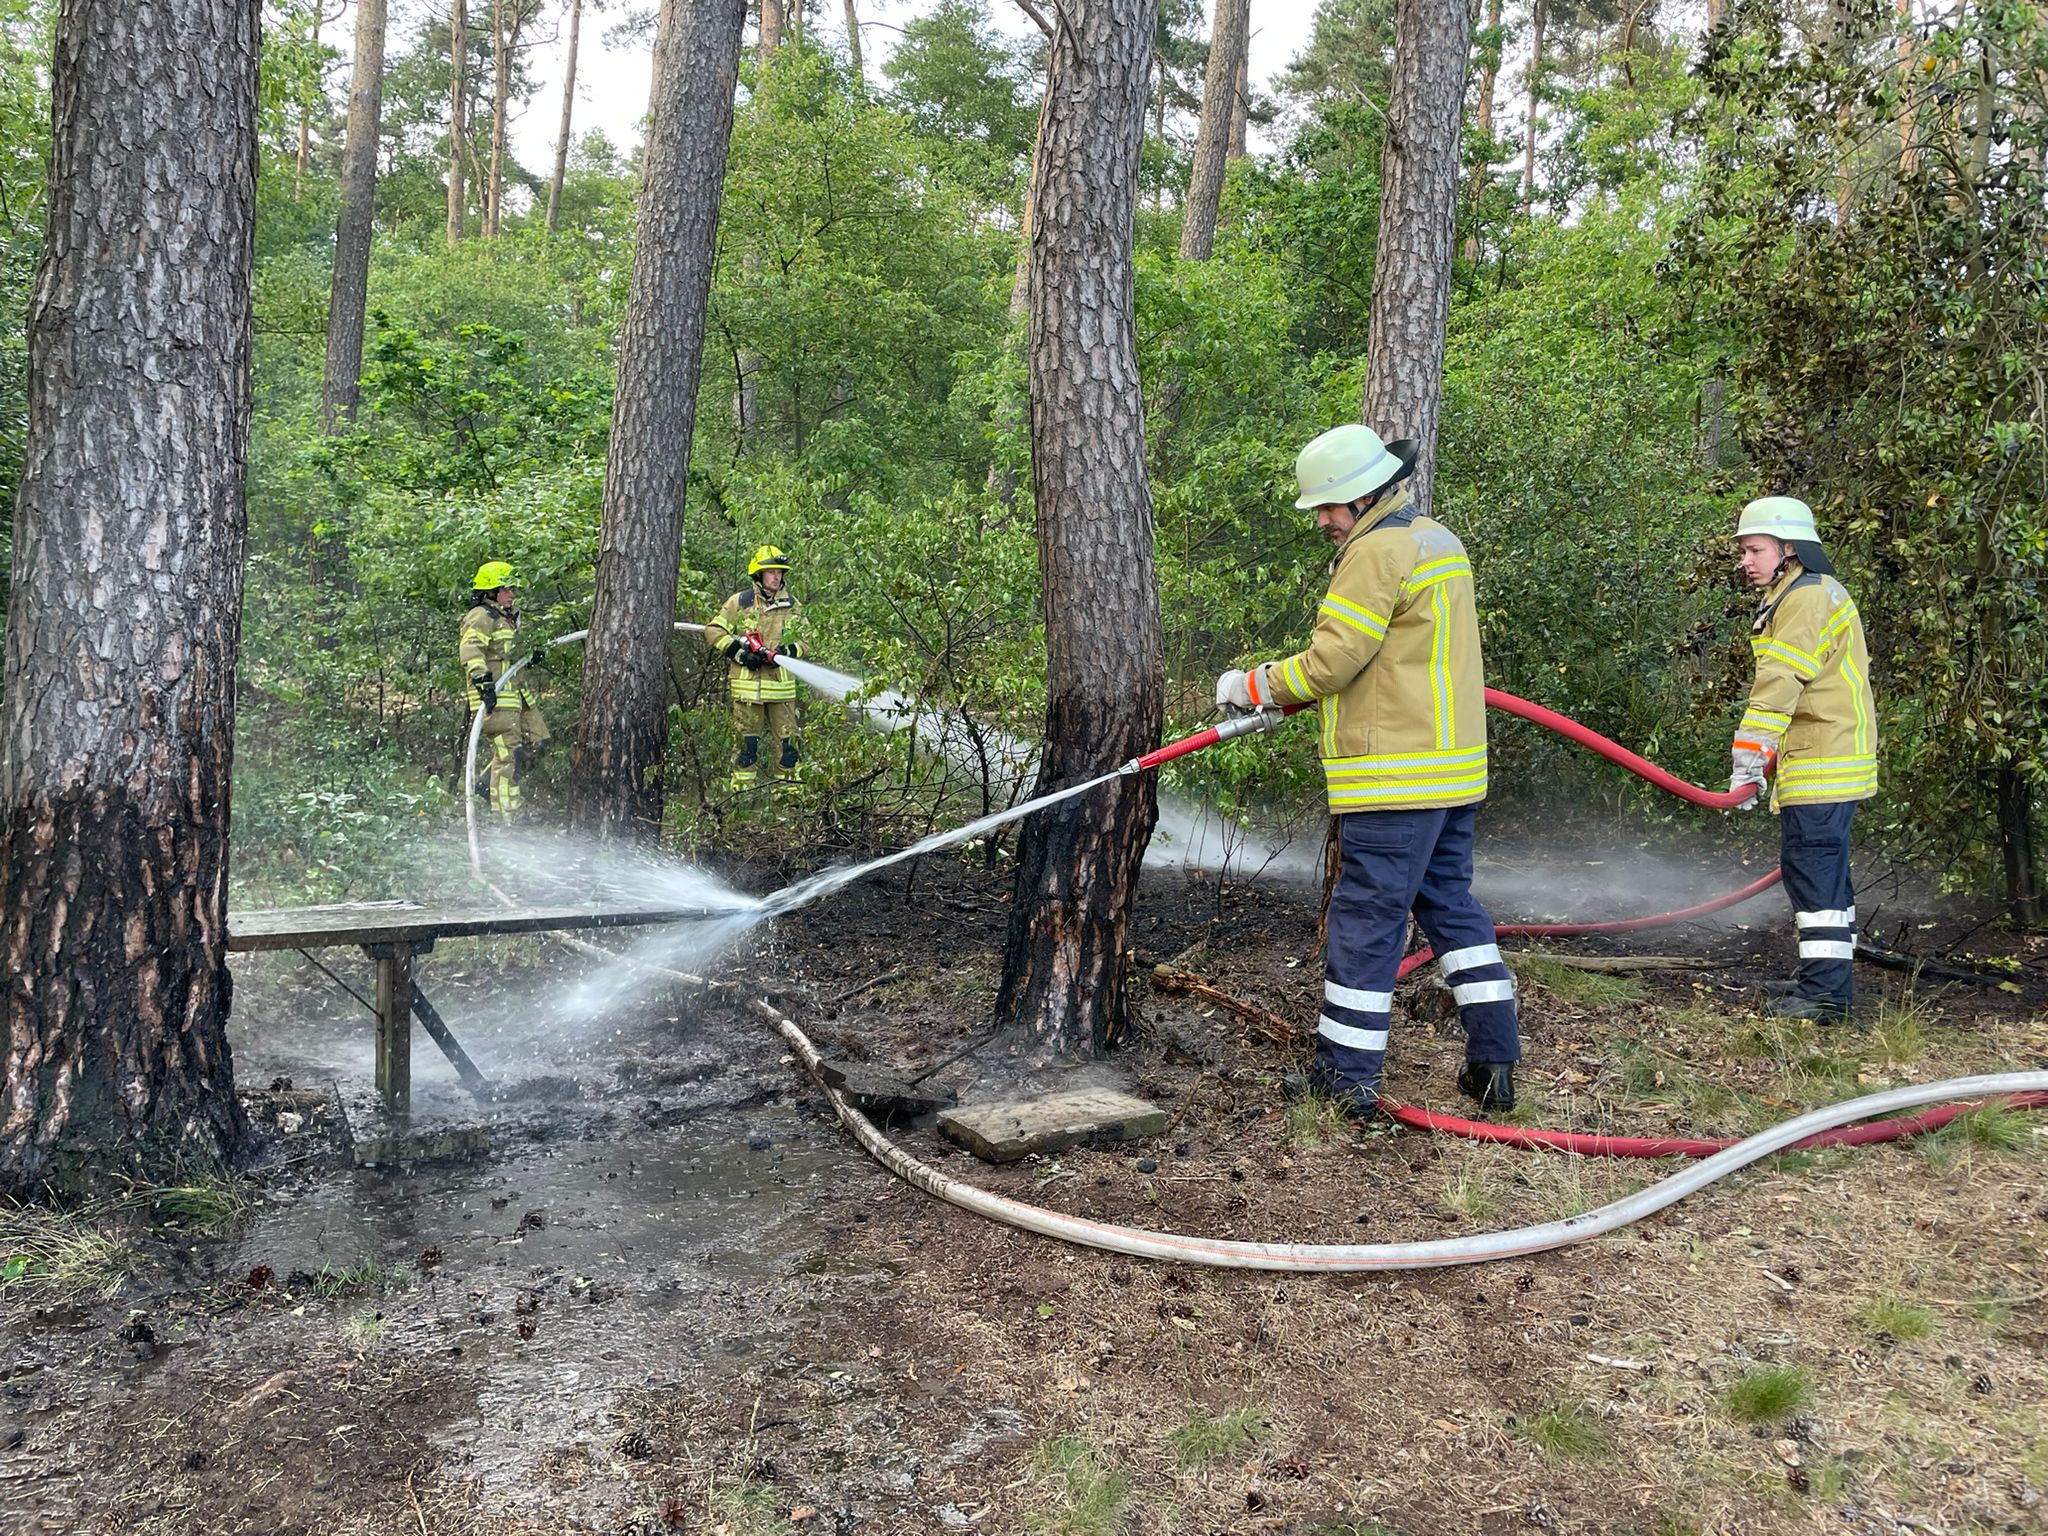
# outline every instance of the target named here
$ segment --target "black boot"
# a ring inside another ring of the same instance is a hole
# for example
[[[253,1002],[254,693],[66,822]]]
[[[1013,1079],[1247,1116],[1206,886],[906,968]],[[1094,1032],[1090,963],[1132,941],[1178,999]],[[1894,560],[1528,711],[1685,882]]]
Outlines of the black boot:
[[[1512,1063],[1468,1062],[1457,1076],[1456,1085],[1460,1092],[1476,1101],[1482,1110],[1508,1111],[1514,1108],[1516,1101]]]
[[[1822,1024],[1836,1024],[1848,1021],[1849,1011],[1847,1005],[1832,1000],[1812,998],[1796,994],[1772,999],[1765,1010],[1768,1016],[1778,1018],[1810,1019]]]

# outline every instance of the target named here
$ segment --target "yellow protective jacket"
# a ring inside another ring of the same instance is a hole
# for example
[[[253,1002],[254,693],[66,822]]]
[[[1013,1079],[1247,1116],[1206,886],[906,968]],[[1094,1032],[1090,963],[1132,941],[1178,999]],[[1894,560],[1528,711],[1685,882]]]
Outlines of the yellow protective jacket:
[[[1460,540],[1439,522],[1413,514],[1404,490],[1360,520],[1339,549],[1329,590],[1319,607],[1313,639],[1306,650],[1254,672],[1255,686],[1277,704],[1314,700],[1320,707],[1320,749],[1331,812],[1452,807],[1483,800],[1487,784],[1487,743],[1482,662],[1472,569]]]
[[[705,625],[704,637],[712,649],[729,656],[728,682],[731,696],[735,701],[763,703],[796,698],[795,680],[780,666],[751,670],[737,662],[733,642],[751,631],[768,650],[778,648],[788,627],[798,616],[800,605],[786,590],[771,597],[755,583],[728,598],[717,615]]]
[[[516,614],[508,614],[491,604],[478,603],[463,617],[457,654],[469,684],[468,695],[469,708],[473,711],[481,706],[481,695],[475,684],[487,677],[495,684],[522,652],[516,641],[518,626]],[[499,707],[534,708],[535,698],[524,685],[525,668],[511,690],[498,692]]]
[[[1836,803],[1866,799],[1877,793],[1877,728],[1865,636],[1855,604],[1835,576],[1809,573],[1794,559],[1766,590],[1750,639],[1757,670],[1748,705],[1736,732],[1736,748],[1776,748],[1780,755],[1773,791],[1774,804]]]

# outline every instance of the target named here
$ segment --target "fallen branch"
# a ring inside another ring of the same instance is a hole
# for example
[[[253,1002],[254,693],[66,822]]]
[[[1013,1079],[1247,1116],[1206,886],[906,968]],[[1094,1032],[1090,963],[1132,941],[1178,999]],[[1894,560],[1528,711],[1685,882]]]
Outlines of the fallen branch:
[[[2006,973],[1961,968],[1876,945],[1859,935],[1855,944],[1856,958],[1876,965],[1941,980],[2012,991],[2018,990],[2015,977]]]
[[[1152,986],[1158,991],[1191,996],[1213,1003],[1252,1025],[1274,1043],[1292,1046],[1298,1033],[1287,1020],[1267,1010],[1234,997],[1191,973],[1174,969],[1162,963],[1154,966],[1151,975]]]

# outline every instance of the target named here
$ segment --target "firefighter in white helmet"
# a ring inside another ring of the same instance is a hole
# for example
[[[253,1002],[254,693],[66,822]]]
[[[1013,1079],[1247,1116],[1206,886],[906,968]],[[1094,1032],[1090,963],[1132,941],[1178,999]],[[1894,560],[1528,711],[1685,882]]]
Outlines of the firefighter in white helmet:
[[[1731,789],[1756,786],[1755,806],[1767,788],[1781,822],[1781,871],[1794,911],[1799,961],[1792,989],[1769,1004],[1772,1014],[1834,1022],[1846,1018],[1851,1001],[1856,917],[1850,866],[1850,830],[1857,803],[1877,793],[1877,726],[1864,631],[1855,605],[1821,547],[1809,505],[1791,496],[1767,496],[1744,506],[1736,529],[1741,568],[1750,585],[1763,591],[1762,604],[1750,630],[1756,678],[1733,743]]]
[[[473,579],[473,602],[462,620],[457,655],[467,678],[470,710],[484,713],[479,750],[485,755],[484,786],[492,810],[507,819],[518,812],[521,802],[520,778],[529,761],[551,738],[531,691],[518,680],[501,693],[497,684],[522,653],[518,640],[519,577],[510,563],[493,560],[480,566]],[[528,662],[537,662],[542,651],[534,649]]]
[[[787,587],[790,559],[780,547],[765,544],[756,549],[748,562],[749,585],[726,600],[717,616],[706,624],[703,635],[712,649],[726,657],[734,727],[738,741],[730,781],[734,789],[750,788],[772,758],[781,782],[794,783],[800,766],[795,679],[779,665],[780,658],[799,658],[800,645],[790,629],[799,619],[800,606]]]
[[[1411,505],[1407,483],[1418,449],[1413,441],[1384,442],[1370,428],[1352,423],[1317,436],[1298,456],[1298,509],[1314,511],[1316,526],[1338,546],[1333,573],[1307,650],[1217,679],[1217,704],[1241,710],[1317,702],[1330,812],[1338,819],[1343,872],[1329,902],[1325,984],[1311,1084],[1339,1097],[1358,1119],[1377,1112],[1396,976],[1412,910],[1434,950],[1467,1034],[1467,1060],[1456,1086],[1486,1109],[1511,1110],[1515,1101],[1513,1066],[1520,1056],[1514,981],[1498,950],[1493,922],[1471,891],[1474,815],[1488,783],[1483,671],[1472,568],[1458,536]]]

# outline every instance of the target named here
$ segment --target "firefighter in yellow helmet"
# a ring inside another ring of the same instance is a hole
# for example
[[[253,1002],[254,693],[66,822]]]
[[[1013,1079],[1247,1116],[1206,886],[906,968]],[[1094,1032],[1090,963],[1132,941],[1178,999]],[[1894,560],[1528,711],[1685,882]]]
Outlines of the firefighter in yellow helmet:
[[[517,638],[519,585],[516,571],[505,561],[488,561],[479,567],[473,580],[474,602],[462,619],[458,653],[468,684],[469,709],[485,714],[479,751],[485,759],[483,780],[492,810],[507,818],[520,808],[520,775],[530,759],[551,736],[531,693],[518,678],[501,694],[498,684],[522,654]],[[528,665],[538,661],[541,650],[532,650]]]
[[[800,606],[788,590],[789,558],[781,548],[766,544],[756,549],[748,563],[749,586],[730,596],[704,630],[707,644],[729,662],[728,680],[737,745],[730,783],[735,790],[752,787],[772,757],[781,780],[795,781],[799,766],[795,680],[778,663],[778,657],[800,657],[799,644],[789,631],[799,618]]]
[[[1877,725],[1865,636],[1857,608],[1823,551],[1811,507],[1795,497],[1776,495],[1753,500],[1742,509],[1736,529],[1740,567],[1750,586],[1762,592],[1761,607],[1750,629],[1756,679],[1732,745],[1731,789],[1769,786],[1771,802],[1780,815],[1782,880],[1793,905],[1799,962],[1791,989],[1771,1002],[1771,1014],[1833,1023],[1848,1018],[1857,918],[1850,862],[1850,832],[1857,804],[1877,793]]]

